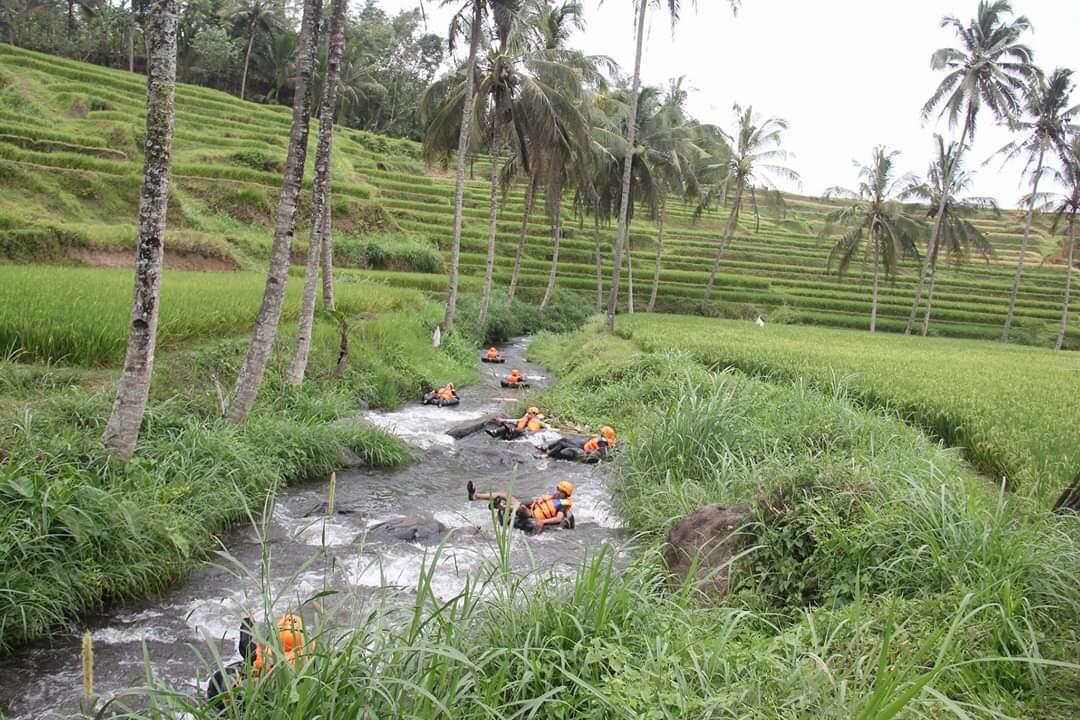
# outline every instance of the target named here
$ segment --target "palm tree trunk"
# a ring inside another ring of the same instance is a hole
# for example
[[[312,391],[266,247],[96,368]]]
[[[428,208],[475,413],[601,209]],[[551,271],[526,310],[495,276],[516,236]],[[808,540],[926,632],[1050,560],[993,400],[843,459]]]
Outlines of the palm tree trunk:
[[[1026,252],[1029,246],[1031,225],[1032,227],[1034,206],[1044,158],[1045,149],[1040,149],[1039,156],[1033,179],[1032,190],[1026,215],[1025,226],[1013,287],[1011,292],[1007,315],[1001,341],[1007,343],[1008,341],[1022,277]]]
[[[596,290],[596,312],[601,312],[603,305],[603,284],[600,225],[598,210],[594,214],[594,238],[595,254],[596,276],[597,285]]]
[[[918,310],[929,269],[930,259],[936,252],[944,217],[946,210],[946,194],[943,193],[933,228],[928,242],[927,253],[923,261],[915,297],[905,330],[905,335],[910,335],[913,329]]]
[[[323,243],[321,253],[322,277],[322,302],[325,310],[334,310],[333,254],[332,219],[332,193],[331,188],[327,186],[326,197],[326,202],[328,210],[324,215],[324,225],[322,233]]]
[[[930,277],[930,283],[927,295],[927,307],[923,319],[921,335],[926,338],[928,330],[932,309],[933,297],[936,284],[936,264],[938,260],[939,248],[936,247],[933,257],[931,258]]]
[[[515,255],[515,260],[507,298],[509,303],[513,302],[518,285],[530,216],[534,208],[537,179],[536,172],[530,172],[524,199],[524,210],[518,244]]]
[[[737,186],[732,208],[713,262],[700,307],[700,312],[705,313],[715,281],[715,277],[727,245],[734,232],[741,208],[741,202],[743,190],[743,185],[741,181]]]
[[[148,397],[154,364],[162,266],[171,165],[171,150],[175,111],[177,0],[151,0],[146,21],[146,30],[152,49],[147,59],[146,149],[138,219],[139,227],[135,265],[134,289],[127,350],[123,372],[118,383],[117,394],[102,440],[106,450],[125,460],[133,454]]]
[[[633,280],[632,257],[632,248],[628,245],[626,252],[628,274],[628,287],[627,300],[628,304],[627,308],[628,314],[634,314],[634,289]]]
[[[558,262],[561,240],[561,187],[554,187],[554,215],[552,221],[553,248],[551,266],[547,286],[539,308],[541,312],[545,310],[552,299],[556,283]]]
[[[297,202],[303,179],[308,141],[310,112],[310,90],[316,49],[319,17],[321,13],[321,0],[305,0],[297,61],[297,75],[290,138],[278,208],[268,274],[260,310],[244,364],[238,376],[225,415],[233,422],[243,422],[249,415],[257,397],[276,337],[284,300],[292,242],[296,223]]]
[[[256,30],[256,23],[253,18],[249,28],[249,41],[246,50],[241,82],[240,97],[241,100],[245,99],[246,87],[246,82],[248,75],[250,59],[252,53]]]
[[[872,334],[876,329],[876,324],[878,304],[879,286],[879,278],[880,250],[877,238],[871,237],[874,247],[874,254],[872,304],[870,326],[869,330]]]
[[[526,188],[524,203],[524,211],[511,279],[507,297],[508,304],[512,304],[517,290],[530,215],[534,207],[537,178],[535,172],[530,172]]]
[[[1070,300],[1071,282],[1073,271],[1073,267],[1074,253],[1076,241],[1075,228],[1075,220],[1076,216],[1074,212],[1070,218],[1069,231],[1069,247],[1067,255],[1067,269],[1064,298],[1062,318],[1058,337],[1055,346],[1055,350],[1061,350],[1064,346],[1067,328],[1068,316]]]
[[[443,332],[448,333],[452,331],[457,299],[461,236],[462,232],[465,172],[465,166],[468,161],[469,142],[475,99],[475,72],[476,58],[480,42],[482,26],[482,3],[474,1],[470,45],[466,70],[466,83],[463,112],[457,154],[457,163],[455,183],[455,207],[447,302],[443,325]]]
[[[654,309],[657,297],[661,266],[661,256],[663,244],[663,238],[666,209],[666,203],[663,197],[660,201],[660,212],[658,220],[657,251],[656,251],[654,275],[649,300],[646,311],[650,313],[654,311]]]
[[[609,332],[614,331],[623,250],[628,228],[628,217],[630,198],[632,163],[635,141],[638,103],[644,30],[647,8],[647,0],[638,0],[638,15],[637,20],[635,61],[630,100],[626,150],[624,156],[624,164],[618,225],[613,260],[612,281],[607,310],[606,327]]]
[[[492,289],[497,227],[497,221],[498,199],[497,195],[498,177],[498,156],[499,152],[498,143],[499,133],[498,112],[496,107],[493,114],[490,144],[491,149],[490,160],[491,165],[490,178],[489,234],[486,259],[484,284],[482,292],[478,321],[481,326],[485,323]]]
[[[315,162],[315,177],[313,185],[313,211],[304,285],[295,348],[287,375],[287,383],[297,386],[303,382],[310,352],[312,331],[319,278],[321,252],[325,243],[324,237],[328,217],[332,212],[329,200],[334,119],[343,50],[348,0],[332,0],[330,35],[327,50],[327,67],[322,99]]]
[[[128,37],[128,60],[129,72],[134,73],[134,41],[135,27],[133,23],[129,28]]]

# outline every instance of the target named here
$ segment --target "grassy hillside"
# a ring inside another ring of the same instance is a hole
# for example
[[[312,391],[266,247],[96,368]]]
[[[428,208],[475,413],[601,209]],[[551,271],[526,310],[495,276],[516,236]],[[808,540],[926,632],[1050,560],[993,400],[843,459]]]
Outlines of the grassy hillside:
[[[125,263],[134,237],[145,87],[143,77],[29,52],[0,44],[0,255],[0,259],[114,265]],[[285,108],[244,103],[225,94],[194,86],[178,87],[173,189],[169,214],[168,261],[175,269],[260,268],[268,252],[272,217],[288,133],[289,113]],[[448,173],[424,169],[417,144],[339,128],[333,161],[336,258],[344,266],[432,275],[389,274],[389,281],[434,292],[444,287],[440,254],[449,248],[453,182]],[[748,212],[722,265],[713,312],[734,318],[766,314],[774,321],[866,328],[870,287],[858,269],[843,280],[827,273],[828,246],[816,237],[827,202],[792,196],[783,218],[763,217],[758,227]],[[940,270],[933,333],[957,337],[996,338],[1003,320],[1023,222],[1013,210],[979,219],[998,252],[990,265],[973,262]],[[659,306],[670,311],[695,309],[725,215],[723,209],[693,224],[690,209],[672,200],[663,255]],[[1036,344],[1052,343],[1063,291],[1064,267],[1038,264],[1055,243],[1041,228],[1036,233],[1018,309],[1019,341]],[[472,288],[483,272],[487,225],[486,163],[480,158],[467,188],[462,268]],[[559,267],[560,287],[595,293],[593,230],[567,214]],[[542,209],[536,209],[529,232],[523,286],[527,295],[537,295],[546,282],[551,246]],[[644,308],[654,267],[656,226],[639,212],[631,231],[637,305]],[[909,259],[895,283],[882,289],[880,328],[893,331],[903,327],[919,268]],[[521,187],[503,202],[497,246],[496,280],[505,287],[511,270],[523,204]],[[1080,346],[1080,319],[1070,326],[1069,345]],[[613,227],[603,228],[605,264],[610,255]],[[295,253],[304,252],[307,229],[301,226]]]

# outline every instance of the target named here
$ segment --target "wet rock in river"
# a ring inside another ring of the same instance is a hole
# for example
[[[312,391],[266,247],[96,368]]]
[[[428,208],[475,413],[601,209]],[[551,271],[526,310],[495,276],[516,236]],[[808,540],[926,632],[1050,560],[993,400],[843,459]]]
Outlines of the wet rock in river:
[[[372,527],[369,531],[369,538],[378,539],[391,539],[409,542],[436,542],[440,540],[447,529],[445,525],[430,515],[424,514],[417,514],[387,520]]]
[[[672,583],[677,588],[681,587],[693,568],[697,589],[715,599],[723,597],[728,592],[729,568],[730,561],[743,547],[750,537],[745,527],[750,515],[750,508],[747,504],[728,507],[715,504],[700,508],[678,521],[669,531],[663,553],[665,563],[672,576]]]

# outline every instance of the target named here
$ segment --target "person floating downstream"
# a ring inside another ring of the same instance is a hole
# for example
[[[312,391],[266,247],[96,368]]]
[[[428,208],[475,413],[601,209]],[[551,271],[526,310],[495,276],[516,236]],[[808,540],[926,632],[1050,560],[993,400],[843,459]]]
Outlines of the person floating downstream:
[[[485,355],[481,358],[483,362],[492,363],[503,363],[505,361],[495,347],[490,347],[487,351]]]
[[[591,438],[579,437],[563,437],[551,444],[540,449],[550,458],[591,463],[598,462],[606,458],[617,442],[614,428],[605,425],[601,430],[600,435]]]
[[[547,429],[546,419],[536,406],[531,406],[521,418],[495,418],[485,431],[492,437],[509,440],[513,440],[527,433],[539,432]]]
[[[573,529],[575,525],[572,509],[571,497],[574,491],[574,485],[566,480],[558,482],[554,493],[537,497],[526,505],[503,491],[483,492],[476,489],[474,484],[471,480],[467,482],[468,500],[473,501],[489,500],[501,520],[503,521],[508,501],[513,517],[513,526],[517,529],[534,534],[540,534],[547,525],[556,525],[568,529]]]
[[[208,682],[206,697],[219,712],[224,711],[229,702],[229,691],[241,685],[247,676],[256,677],[270,673],[278,661],[276,656],[279,648],[269,643],[256,643],[252,634],[254,623],[251,618],[244,618],[241,623],[240,637],[238,643],[241,660],[215,672]],[[310,655],[314,648],[314,643],[304,641],[304,626],[302,617],[295,614],[286,614],[278,619],[276,625],[282,660],[295,668],[305,654]]]
[[[515,367],[500,383],[504,387],[514,388],[523,387],[529,387],[529,380]]]
[[[433,404],[440,407],[448,405],[455,405],[459,403],[460,399],[456,391],[456,386],[452,383],[447,383],[446,385],[424,395],[423,400],[424,404]]]

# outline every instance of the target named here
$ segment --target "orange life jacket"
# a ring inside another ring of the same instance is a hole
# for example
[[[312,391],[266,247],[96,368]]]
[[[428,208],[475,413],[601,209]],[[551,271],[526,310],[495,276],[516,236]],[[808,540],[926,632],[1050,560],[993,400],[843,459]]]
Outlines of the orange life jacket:
[[[560,512],[566,514],[571,508],[573,502],[569,499],[561,499],[554,495],[546,495],[534,500],[530,507],[533,517],[538,519],[545,520],[556,517]]]
[[[449,390],[451,389],[444,387],[437,390],[436,395],[440,398],[444,400],[450,400],[455,398],[456,396],[453,390]]]
[[[593,437],[584,444],[582,449],[586,453],[590,453],[598,451],[600,448],[600,437]]]
[[[527,430],[531,432],[537,432],[543,429],[543,422],[536,418],[531,418],[527,424]]]
[[[508,383],[520,383],[523,379],[522,374],[512,373],[506,377]]]
[[[533,429],[532,425],[535,422],[533,416],[529,414],[527,414],[516,421],[516,426],[518,430],[523,430],[527,428],[531,430]]]
[[[284,660],[290,664],[294,664],[304,654],[305,646],[302,634],[302,628],[296,627],[289,628],[279,628],[279,639],[281,643]],[[257,676],[264,672],[272,671],[274,664],[274,649],[272,645],[259,643],[256,647],[254,660],[252,664],[252,674]],[[309,652],[313,647],[313,643],[307,643]]]

